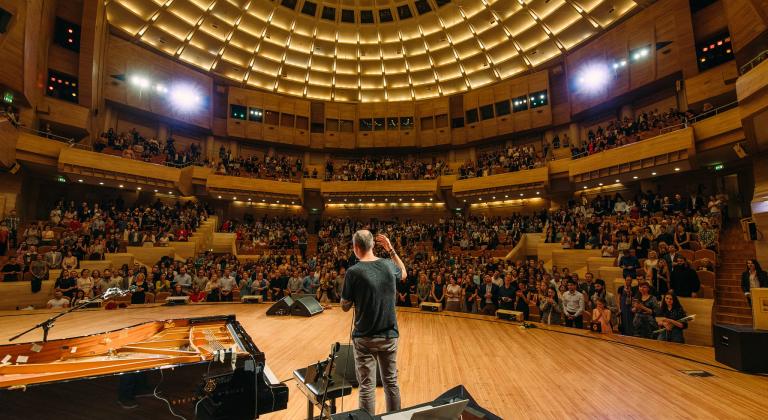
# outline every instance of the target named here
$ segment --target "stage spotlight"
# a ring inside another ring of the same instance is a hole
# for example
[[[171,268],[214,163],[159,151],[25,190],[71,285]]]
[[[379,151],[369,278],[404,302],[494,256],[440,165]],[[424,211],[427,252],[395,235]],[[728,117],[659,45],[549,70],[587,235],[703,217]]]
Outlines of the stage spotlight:
[[[202,100],[200,95],[192,86],[186,85],[177,85],[172,88],[170,94],[170,99],[172,104],[179,109],[185,111],[191,111],[199,107]]]
[[[610,72],[608,66],[604,63],[593,62],[585,65],[577,74],[577,86],[583,91],[589,93],[598,93],[606,88],[610,81]]]
[[[155,87],[156,91],[159,93],[167,93],[168,91],[168,89],[162,84],[157,84]]]
[[[133,85],[139,87],[140,89],[144,89],[150,87],[150,83],[149,79],[143,76],[139,75],[133,75],[130,80]]]

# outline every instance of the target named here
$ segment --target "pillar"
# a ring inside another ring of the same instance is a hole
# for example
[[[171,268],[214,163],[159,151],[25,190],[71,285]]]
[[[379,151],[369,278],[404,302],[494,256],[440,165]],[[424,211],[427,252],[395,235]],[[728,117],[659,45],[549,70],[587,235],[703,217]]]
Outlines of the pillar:
[[[475,162],[477,159],[476,147],[471,147],[469,150],[469,160]]]
[[[578,123],[570,123],[569,126],[568,133],[569,143],[567,146],[569,147],[573,145],[580,145],[581,143],[580,127]],[[561,137],[561,145],[564,146],[563,140]]]
[[[204,145],[204,149],[202,152],[204,158],[210,161],[214,161],[218,160],[218,156],[217,151],[215,147],[215,141],[214,136],[210,135],[206,137]]]
[[[170,131],[168,125],[161,122],[158,126],[157,137],[158,141],[162,142],[167,140],[170,134]]]
[[[634,109],[631,105],[627,104],[628,105],[623,105],[620,110],[620,117],[623,121],[624,118],[634,119]]]
[[[758,232],[758,238],[754,242],[757,259],[763,267],[768,267],[768,164],[768,157],[763,156],[753,159],[754,183],[754,190],[751,205],[752,220],[756,223]],[[729,208],[729,213],[732,217],[735,213],[736,209]]]

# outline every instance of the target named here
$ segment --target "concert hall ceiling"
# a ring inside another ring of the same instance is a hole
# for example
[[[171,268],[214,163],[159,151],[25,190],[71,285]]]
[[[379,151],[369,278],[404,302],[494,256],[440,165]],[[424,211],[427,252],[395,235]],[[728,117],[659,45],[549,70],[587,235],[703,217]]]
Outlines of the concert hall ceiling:
[[[326,100],[371,102],[422,99],[470,90],[515,76],[551,59],[591,38],[639,6],[630,0],[107,0],[108,19],[111,25],[137,40],[182,61],[245,85],[296,96]]]

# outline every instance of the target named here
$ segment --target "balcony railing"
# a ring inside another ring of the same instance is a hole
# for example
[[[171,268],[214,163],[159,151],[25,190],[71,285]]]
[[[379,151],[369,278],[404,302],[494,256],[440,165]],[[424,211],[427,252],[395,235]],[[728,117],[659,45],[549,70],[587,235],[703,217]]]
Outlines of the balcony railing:
[[[755,67],[767,59],[768,59],[768,50],[764,50],[751,60],[739,68],[740,75],[744,75],[750,71]]]
[[[687,124],[693,124],[707,118],[717,115],[726,111],[734,108],[738,106],[738,101],[735,101],[721,106],[702,113],[692,118],[688,119]]]

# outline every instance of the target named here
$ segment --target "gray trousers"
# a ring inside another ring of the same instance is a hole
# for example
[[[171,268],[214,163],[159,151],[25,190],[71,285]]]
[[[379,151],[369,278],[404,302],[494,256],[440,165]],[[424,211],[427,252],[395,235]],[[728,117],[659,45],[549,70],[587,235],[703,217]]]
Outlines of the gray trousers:
[[[398,338],[378,338],[364,337],[353,339],[356,374],[359,384],[359,407],[371,414],[375,414],[376,370],[377,362],[381,371],[386,403],[387,413],[401,409],[400,392],[397,377],[396,359]]]

